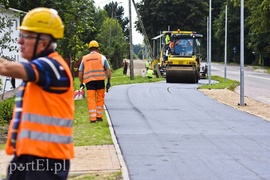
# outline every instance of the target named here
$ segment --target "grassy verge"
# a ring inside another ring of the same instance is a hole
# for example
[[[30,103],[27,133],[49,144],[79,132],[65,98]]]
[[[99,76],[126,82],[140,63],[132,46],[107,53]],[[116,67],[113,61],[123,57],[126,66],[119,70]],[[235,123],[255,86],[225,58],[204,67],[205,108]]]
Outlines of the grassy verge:
[[[166,79],[162,78],[154,78],[156,77],[149,79],[147,77],[137,76],[134,77],[134,80],[132,80],[131,81],[130,76],[127,76],[123,75],[123,68],[119,68],[121,69],[118,69],[114,71],[113,70],[111,81],[112,86],[117,85],[126,84],[143,83],[156,82],[160,81],[164,81]]]
[[[105,113],[103,116],[104,122],[92,123],[90,125],[89,120],[87,108],[87,101],[85,100],[78,100],[76,101],[75,102],[75,117],[73,126],[74,134],[74,138],[75,146],[89,146],[96,145],[113,144],[112,140],[108,126],[108,124],[107,119]],[[122,74],[123,70],[123,68],[119,68],[121,69],[116,70],[112,73],[111,84],[113,86],[123,84],[144,83],[155,82],[164,80],[164,78],[155,78],[149,79],[145,77],[140,76],[136,76],[135,75],[134,80],[130,80],[130,76],[125,76]],[[74,85],[75,89],[79,89],[79,79],[75,77],[74,81]]]
[[[218,83],[214,83],[210,85],[203,85],[198,87],[198,89],[226,89],[233,90],[241,83],[238,81],[232,80],[228,79],[227,78],[225,82],[223,77],[215,76],[211,76],[211,80],[218,81]]]

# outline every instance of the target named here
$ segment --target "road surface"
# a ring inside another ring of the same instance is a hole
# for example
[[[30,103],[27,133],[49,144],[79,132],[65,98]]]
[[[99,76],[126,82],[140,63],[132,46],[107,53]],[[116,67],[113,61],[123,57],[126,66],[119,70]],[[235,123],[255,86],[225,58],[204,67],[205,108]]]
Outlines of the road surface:
[[[244,67],[244,83],[243,81],[244,87],[244,96],[257,100],[264,103],[270,104],[270,74],[265,73],[260,69],[254,70],[251,66],[248,66]],[[226,66],[226,72],[224,64],[212,63],[211,64],[211,75],[215,75],[223,77],[225,77],[225,71],[226,73],[226,78],[239,81],[240,83],[240,65]],[[240,94],[240,87],[239,87],[234,90]]]
[[[171,84],[163,82],[143,84],[137,84],[114,86],[106,96],[105,102],[112,124],[117,139],[125,161],[130,179],[136,180],[213,180],[270,179],[270,123],[260,118],[220,103],[211,99],[195,88],[201,84],[207,84],[208,80],[200,80],[200,84]]]

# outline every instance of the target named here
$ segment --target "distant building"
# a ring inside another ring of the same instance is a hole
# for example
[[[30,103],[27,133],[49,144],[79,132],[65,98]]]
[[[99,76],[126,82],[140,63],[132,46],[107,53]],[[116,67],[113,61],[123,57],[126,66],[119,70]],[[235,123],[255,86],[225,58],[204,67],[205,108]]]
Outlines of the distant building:
[[[15,41],[13,42],[11,42],[7,45],[11,47],[16,47],[16,50],[14,50],[10,51],[9,49],[4,47],[0,45],[0,56],[3,56],[8,57],[12,59],[14,59],[14,61],[20,62],[22,58],[21,58],[19,50],[19,45],[17,44],[17,40],[19,36],[19,32],[18,27],[20,24],[20,20],[19,13],[25,13],[23,14],[27,13],[16,9],[11,8],[7,9],[6,9],[1,6],[0,7],[0,17],[3,18],[3,17],[6,19],[12,19],[13,24],[11,27],[5,28],[1,28],[0,35],[0,39],[2,39],[6,31],[7,32],[11,32],[11,39]],[[1,76],[2,85],[0,89],[0,95],[3,92],[11,90],[11,84],[9,78],[10,77]],[[21,82],[20,80],[16,80],[16,87],[18,87]]]

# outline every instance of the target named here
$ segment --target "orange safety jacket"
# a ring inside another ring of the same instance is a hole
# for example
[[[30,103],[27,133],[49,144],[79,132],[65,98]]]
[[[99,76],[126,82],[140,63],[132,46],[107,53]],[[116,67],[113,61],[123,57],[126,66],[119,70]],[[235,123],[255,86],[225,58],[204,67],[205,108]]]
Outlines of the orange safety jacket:
[[[106,75],[104,67],[102,63],[102,56],[101,54],[96,52],[92,52],[92,53],[85,55],[82,60],[83,60],[84,67],[83,80],[84,83],[87,83],[91,81],[105,80],[106,79]]]
[[[74,157],[74,147],[72,135],[72,124],[74,116],[74,103],[73,96],[74,92],[71,72],[70,72],[69,68],[63,58],[56,52],[49,54],[49,57],[59,62],[65,70],[70,80],[70,87],[67,92],[60,94],[50,93],[44,90],[34,82],[28,82],[25,88],[23,98],[21,122],[18,129],[16,144],[16,150],[15,152],[17,156],[24,155],[32,155],[46,158],[59,159],[70,159]],[[9,129],[8,138],[6,145],[6,153],[10,155],[15,153],[11,141],[12,128],[14,119],[12,119]],[[15,113],[16,107],[14,107],[13,116]]]

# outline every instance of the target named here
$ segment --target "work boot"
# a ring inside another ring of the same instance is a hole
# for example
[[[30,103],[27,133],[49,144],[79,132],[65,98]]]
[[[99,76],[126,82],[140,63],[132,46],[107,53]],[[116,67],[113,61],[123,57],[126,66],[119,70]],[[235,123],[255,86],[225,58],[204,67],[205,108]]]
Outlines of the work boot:
[[[97,121],[103,121],[103,119],[101,118],[97,118]]]
[[[97,121],[95,120],[90,120],[90,123],[95,123]]]

